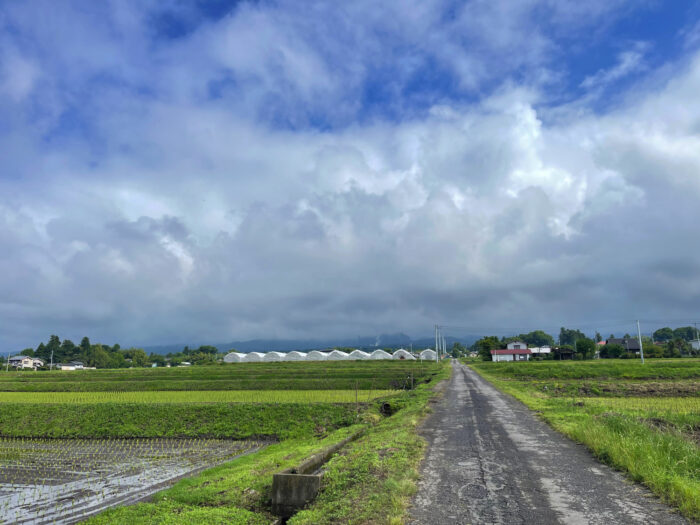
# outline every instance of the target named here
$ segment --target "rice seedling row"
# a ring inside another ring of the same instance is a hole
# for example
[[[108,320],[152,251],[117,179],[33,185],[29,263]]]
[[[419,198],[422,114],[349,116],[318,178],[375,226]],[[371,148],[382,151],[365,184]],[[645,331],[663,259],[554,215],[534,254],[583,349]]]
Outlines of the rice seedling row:
[[[72,440],[38,439],[15,439],[1,438],[0,443],[0,523],[63,524],[74,523],[113,505],[130,503],[143,499],[173,482],[181,477],[230,460],[243,453],[261,448],[267,443],[256,441],[241,441],[197,438],[189,439],[76,439]]]
[[[156,404],[173,403],[307,403],[366,403],[375,399],[392,395],[398,392],[390,390],[271,390],[261,391],[245,390],[243,391],[146,391],[110,392],[0,392],[0,403],[73,404],[116,403]]]

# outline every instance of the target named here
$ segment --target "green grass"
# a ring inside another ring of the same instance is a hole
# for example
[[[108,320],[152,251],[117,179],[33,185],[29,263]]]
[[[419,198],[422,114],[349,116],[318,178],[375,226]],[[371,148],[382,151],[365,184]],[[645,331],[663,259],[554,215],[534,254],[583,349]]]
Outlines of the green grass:
[[[491,376],[509,380],[582,379],[700,379],[700,359],[647,359],[645,365],[639,360],[615,360],[601,359],[590,361],[554,361],[510,362],[491,363],[481,362],[474,363],[476,367],[493,366],[487,370]]]
[[[416,433],[417,426],[428,410],[427,402],[434,394],[431,384],[391,397],[388,401],[396,411],[390,418],[381,416],[376,407],[362,414],[360,423],[333,431],[323,438],[308,436],[278,443],[256,453],[206,471],[195,477],[182,480],[172,487],[155,495],[152,502],[111,509],[87,521],[91,525],[119,523],[140,524],[221,523],[270,523],[274,518],[270,513],[270,493],[273,473],[298,465],[312,455],[360,430],[364,431],[360,438],[347,445],[327,463],[322,489],[317,499],[306,509],[295,515],[288,523],[295,525],[308,524],[320,525],[332,524],[403,523],[410,496],[415,493],[418,467],[426,444]],[[436,372],[435,380],[448,377],[450,366],[441,366]]]
[[[436,364],[431,362],[387,360],[383,361],[242,363],[224,365],[178,368],[153,368],[64,371],[0,372],[0,392],[68,392],[111,391],[218,390],[353,390],[357,388],[365,390],[383,390],[406,389],[429,380],[437,371]]]
[[[295,404],[330,403],[365,403],[377,398],[394,394],[398,391],[386,390],[276,390],[257,391],[245,390],[243,391],[148,391],[112,392],[0,392],[0,403],[63,404],[125,403],[144,404],[223,403],[260,403],[264,404],[275,403]]]
[[[107,403],[79,404],[3,403],[0,407],[0,437],[102,438],[159,437],[195,437],[199,436],[241,439],[260,437],[283,439],[321,435],[335,429],[353,424],[357,421],[357,411],[354,404],[324,403],[271,403],[267,404],[239,403],[196,403],[162,404]]]
[[[594,363],[576,362],[515,363],[504,367],[504,363],[480,362],[469,365],[501,390],[512,395],[536,411],[556,429],[584,444],[601,460],[624,472],[632,479],[645,485],[688,517],[696,520],[700,519],[700,448],[698,444],[698,432],[700,428],[700,400],[696,397],[596,397],[589,391],[584,398],[575,394],[579,391],[574,388],[571,397],[567,398],[558,393],[541,390],[541,381],[531,381],[531,377],[540,380],[556,379],[559,371],[564,378],[586,378],[619,377],[638,389],[644,386],[647,379],[657,379],[661,376],[681,383],[696,381],[696,372],[700,363],[696,360],[671,360],[669,366],[659,361],[647,361],[647,364],[602,360]]]

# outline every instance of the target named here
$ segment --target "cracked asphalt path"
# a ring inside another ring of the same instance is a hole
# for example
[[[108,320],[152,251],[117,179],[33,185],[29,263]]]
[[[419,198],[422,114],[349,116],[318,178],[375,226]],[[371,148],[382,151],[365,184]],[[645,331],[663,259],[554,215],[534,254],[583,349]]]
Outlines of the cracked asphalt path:
[[[453,373],[443,397],[435,404],[421,431],[428,442],[427,453],[421,469],[421,478],[408,523],[432,525],[451,524],[666,524],[690,523],[662,503],[645,488],[625,480],[621,474],[598,462],[586,449],[551,429],[522,404],[497,390],[468,367],[453,362]]]

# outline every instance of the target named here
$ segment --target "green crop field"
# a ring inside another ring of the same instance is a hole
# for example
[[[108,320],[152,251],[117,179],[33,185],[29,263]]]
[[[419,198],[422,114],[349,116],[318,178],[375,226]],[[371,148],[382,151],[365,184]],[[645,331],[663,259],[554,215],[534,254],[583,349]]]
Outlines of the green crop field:
[[[644,484],[692,519],[700,519],[700,359],[655,360],[651,359],[644,364],[635,360],[616,360],[512,363],[470,362],[470,366],[500,389],[512,395],[536,411],[554,427],[587,446],[603,461],[627,473],[629,477]]]
[[[243,363],[208,366],[173,368],[146,368],[64,371],[0,372],[0,392],[84,392],[196,390],[331,390],[384,390],[409,389],[430,379],[436,370],[435,364],[431,362],[389,360],[385,361],[313,362]]]
[[[186,403],[256,403],[261,404],[276,403],[366,403],[380,397],[385,397],[398,392],[389,390],[280,390],[238,391],[147,391],[111,392],[0,392],[0,403],[78,404],[112,403],[159,404]]]
[[[10,493],[17,487],[12,484],[29,476],[22,469],[53,479],[67,479],[81,468],[87,450],[93,463],[102,465],[105,473],[96,479],[105,487],[89,501],[101,508],[119,499],[120,481],[133,468],[109,451],[119,447],[148,455],[139,463],[146,485],[152,468],[174,472],[200,468],[189,459],[192,453],[203,466],[216,464],[221,455],[212,453],[211,447],[222,447],[222,440],[236,440],[221,450],[227,454],[250,450],[250,454],[198,474],[193,471],[177,485],[154,496],[151,502],[111,509],[91,518],[92,523],[271,523],[270,496],[272,473],[294,466],[333,443],[359,431],[363,435],[328,463],[324,489],[316,502],[289,523],[384,522],[401,519],[415,485],[417,467],[425,443],[414,432],[425,411],[436,381],[447,376],[449,368],[432,362],[401,361],[364,361],[356,362],[314,362],[248,363],[182,368],[17,372],[0,372],[0,468],[8,474]],[[28,506],[35,499],[62,501],[61,482],[53,485],[21,486]],[[0,521],[12,518],[13,505],[3,505],[3,485],[0,481]],[[78,502],[70,511],[85,517],[89,505]],[[57,512],[53,506],[40,512],[45,516]],[[51,497],[38,493],[50,489]],[[198,454],[197,447],[210,447]],[[192,452],[178,454],[184,448]]]

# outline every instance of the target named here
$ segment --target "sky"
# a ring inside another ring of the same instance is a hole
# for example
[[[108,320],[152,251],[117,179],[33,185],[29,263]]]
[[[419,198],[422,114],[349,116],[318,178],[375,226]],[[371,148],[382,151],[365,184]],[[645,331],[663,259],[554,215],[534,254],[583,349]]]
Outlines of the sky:
[[[435,322],[451,327],[446,333],[512,333],[563,326],[601,332],[642,319],[646,330],[700,319],[700,7],[695,1],[616,0],[326,1],[16,1],[0,0],[0,351],[35,346],[50,336],[137,345],[272,338],[342,338],[400,331],[416,337],[432,333]]]

